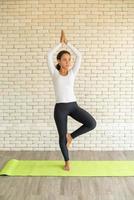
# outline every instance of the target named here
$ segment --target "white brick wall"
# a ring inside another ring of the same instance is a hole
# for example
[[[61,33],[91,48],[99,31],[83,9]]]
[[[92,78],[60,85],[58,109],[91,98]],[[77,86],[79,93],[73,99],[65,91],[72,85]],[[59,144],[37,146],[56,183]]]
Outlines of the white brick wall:
[[[0,2],[0,150],[59,150],[58,135],[53,115],[55,100],[53,85],[48,69],[46,56],[48,49],[52,47],[59,41],[61,28],[64,30],[68,39],[83,54],[81,67],[75,81],[75,93],[80,106],[94,116],[97,122],[97,127],[93,130],[82,135],[74,140],[72,150],[82,149],[91,150],[134,150],[134,87],[134,4],[134,0],[72,0],[58,0],[48,1],[28,0],[14,1],[6,0]],[[69,117],[68,120],[68,132],[71,132],[82,125]]]

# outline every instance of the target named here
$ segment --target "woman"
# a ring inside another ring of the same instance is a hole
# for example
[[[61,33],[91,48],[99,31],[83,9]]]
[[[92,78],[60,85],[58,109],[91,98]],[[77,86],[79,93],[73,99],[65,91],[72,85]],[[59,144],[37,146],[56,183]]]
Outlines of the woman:
[[[80,135],[89,131],[95,128],[96,126],[96,120],[86,111],[80,107],[77,103],[76,97],[73,90],[74,82],[77,73],[80,67],[81,61],[81,54],[73,45],[68,42],[66,38],[63,29],[61,32],[60,44],[56,45],[54,48],[49,50],[48,55],[48,67],[53,81],[56,100],[56,103],[54,109],[54,117],[58,132],[59,136],[59,145],[64,158],[65,164],[64,169],[66,170],[70,170],[70,166],[68,149],[73,139]],[[57,55],[57,59],[58,63],[55,68],[53,61],[53,56],[60,47],[64,46],[65,45],[66,45],[71,48],[74,53],[76,56],[75,62],[73,67],[70,70],[71,62],[71,55],[69,51],[64,50],[60,51]],[[76,120],[83,124],[83,125],[73,132],[71,133],[67,133],[67,116],[70,116]]]

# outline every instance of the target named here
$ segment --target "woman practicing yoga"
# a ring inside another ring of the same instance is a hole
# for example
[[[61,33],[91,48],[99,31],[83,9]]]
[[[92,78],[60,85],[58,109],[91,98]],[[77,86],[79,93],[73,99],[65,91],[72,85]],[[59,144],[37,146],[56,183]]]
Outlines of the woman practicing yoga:
[[[52,77],[54,88],[55,93],[56,101],[54,109],[54,117],[59,136],[59,145],[64,158],[65,163],[64,168],[66,170],[70,170],[69,154],[68,150],[71,143],[73,139],[80,135],[92,130],[96,127],[96,121],[91,114],[90,114],[79,106],[77,102],[76,97],[73,90],[75,77],[80,67],[81,61],[81,54],[73,45],[68,42],[66,38],[63,29],[61,32],[60,43],[58,44],[53,48],[48,51],[48,66],[50,73]],[[70,116],[84,125],[81,126],[76,130],[71,133],[67,133],[67,116]],[[65,45],[66,45],[71,48],[74,53],[76,57],[74,65],[72,66],[70,70],[71,62],[71,55],[69,51],[65,50],[60,51],[57,55],[57,65],[55,66],[53,62],[53,56],[59,48],[64,46]]]

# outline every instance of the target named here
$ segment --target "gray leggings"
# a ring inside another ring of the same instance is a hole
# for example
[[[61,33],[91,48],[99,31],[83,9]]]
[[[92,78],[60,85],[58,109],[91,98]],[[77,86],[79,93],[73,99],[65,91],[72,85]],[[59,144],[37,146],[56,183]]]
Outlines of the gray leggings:
[[[95,128],[96,126],[96,120],[86,111],[79,106],[75,100],[74,102],[60,103],[56,103],[54,109],[54,117],[58,132],[59,136],[59,143],[61,151],[63,155],[65,161],[68,161],[69,159],[69,155],[68,150],[66,145],[67,143],[66,135],[67,133],[67,118],[68,114],[70,116],[79,122],[83,124],[83,125],[78,128],[78,129],[71,133],[71,135],[73,139],[78,136],[91,130]]]

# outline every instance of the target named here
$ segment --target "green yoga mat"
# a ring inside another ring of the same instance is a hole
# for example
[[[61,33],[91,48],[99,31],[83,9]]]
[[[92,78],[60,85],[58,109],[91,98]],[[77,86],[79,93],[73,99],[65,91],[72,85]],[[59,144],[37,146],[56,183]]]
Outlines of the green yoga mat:
[[[71,167],[70,171],[66,171],[63,169],[64,165],[64,161],[58,160],[21,160],[13,159],[8,161],[5,165],[0,171],[0,175],[17,176],[134,176],[134,161],[108,161],[110,160],[104,161],[92,161],[90,160],[70,161],[70,167]]]

